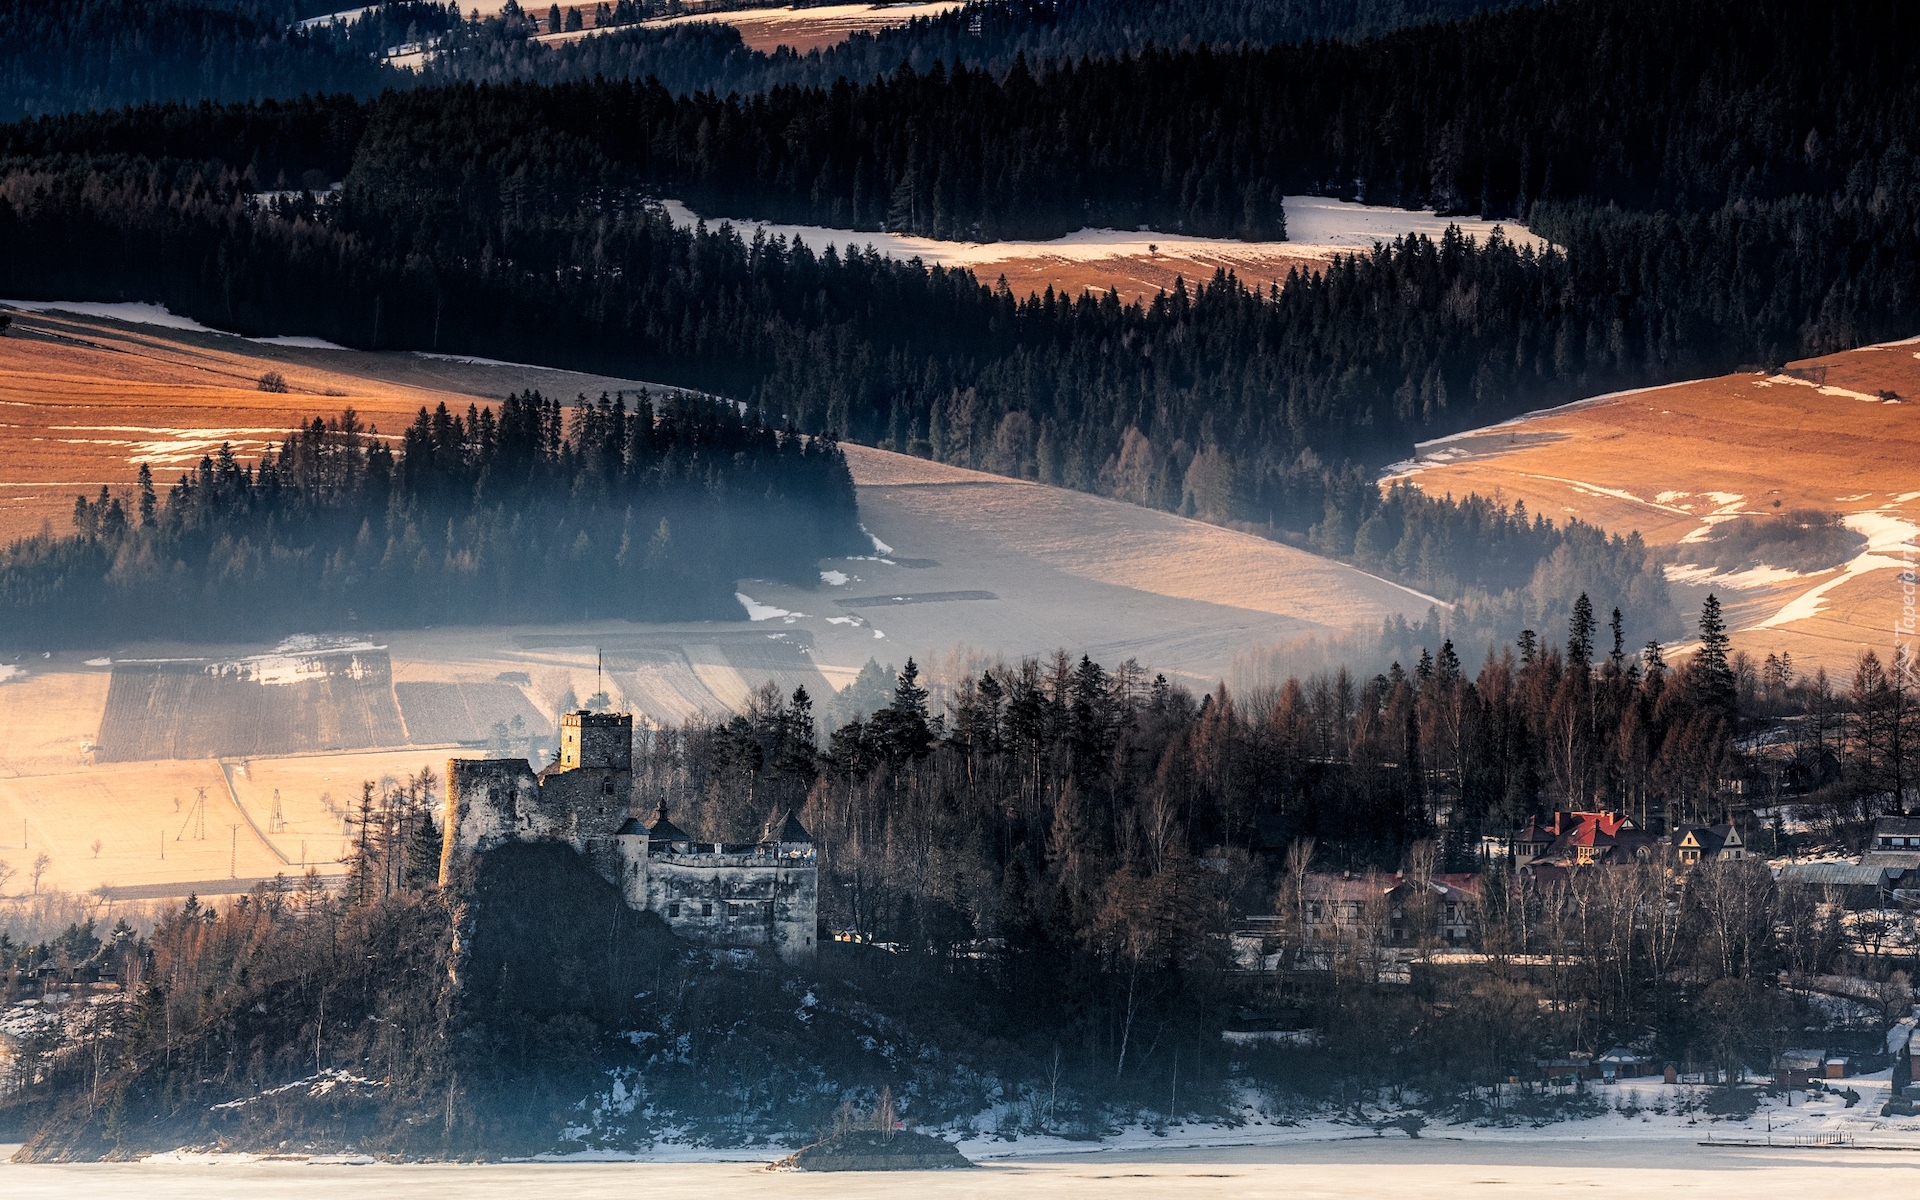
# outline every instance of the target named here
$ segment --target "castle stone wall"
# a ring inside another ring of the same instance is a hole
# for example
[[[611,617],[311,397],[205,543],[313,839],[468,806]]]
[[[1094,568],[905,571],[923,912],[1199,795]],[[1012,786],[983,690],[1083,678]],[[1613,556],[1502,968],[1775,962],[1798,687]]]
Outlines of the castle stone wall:
[[[817,861],[814,847],[790,815],[788,832],[769,831],[764,842],[753,846],[722,846],[690,842],[667,822],[659,825],[670,837],[654,839],[632,816],[631,715],[580,712],[563,715],[560,753],[554,763],[536,775],[523,759],[449,761],[441,879],[446,883],[464,860],[508,841],[565,843],[584,856],[602,876],[619,887],[630,906],[659,914],[677,934],[703,946],[767,948],[790,961],[811,958],[815,951],[817,911]]]
[[[652,845],[645,871],[645,908],[662,916],[678,934],[701,945],[769,948],[788,960],[812,957],[817,929],[817,859],[811,844],[780,843],[754,847],[709,847],[703,850],[700,843],[675,843],[668,847]]]

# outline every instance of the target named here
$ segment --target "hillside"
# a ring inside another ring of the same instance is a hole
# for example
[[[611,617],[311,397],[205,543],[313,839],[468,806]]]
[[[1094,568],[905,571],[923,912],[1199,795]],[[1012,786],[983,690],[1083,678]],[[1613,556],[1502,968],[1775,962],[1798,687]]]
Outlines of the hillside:
[[[23,836],[0,846],[0,857],[23,871],[42,852],[52,858],[41,886],[127,898],[242,892],[273,874],[337,873],[349,847],[345,817],[364,779],[386,788],[488,744],[537,752],[560,706],[596,692],[660,725],[735,712],[768,681],[785,694],[803,686],[823,706],[871,660],[896,667],[915,655],[945,678],[973,657],[1016,659],[1063,649],[1114,664],[1128,658],[1201,690],[1210,689],[1249,648],[1425,615],[1432,602],[1416,592],[1272,541],[1138,506],[868,448],[845,446],[864,524],[886,551],[822,562],[818,589],[742,579],[739,620],[674,624],[618,621],[366,631],[336,643],[229,640],[208,644],[114,640],[0,662],[0,828]],[[76,493],[130,488],[144,460],[162,484],[226,440],[252,454],[317,405],[352,406],[385,432],[403,428],[420,405],[485,403],[514,388],[639,389],[639,382],[494,363],[257,342],[218,333],[61,312],[23,313],[0,345],[0,376],[11,415],[1,426],[0,534],[21,537],[45,523],[64,533]],[[270,370],[285,375],[287,393],[260,392],[256,380]]]
[[[139,462],[149,463],[162,487],[224,443],[249,460],[303,419],[352,406],[366,423],[392,438],[422,409],[445,403],[456,412],[528,388],[569,396],[648,387],[638,381],[456,357],[436,357],[402,352],[347,352],[310,338],[249,340],[213,331],[149,305],[76,304],[11,306],[12,325],[0,339],[0,397],[9,417],[0,424],[0,544],[38,531],[44,521],[66,533],[75,495],[105,484],[116,489],[134,486]],[[260,380],[271,372],[281,376],[284,392],[262,391]]]
[[[980,1099],[958,1081],[989,1055],[1011,1059],[1005,1047],[976,1051],[982,1031],[940,1002],[903,1006],[899,997],[929,974],[923,966],[892,967],[880,951],[835,947],[807,974],[689,948],[655,915],[626,908],[618,892],[566,847],[512,844],[485,855],[471,885],[454,892],[410,892],[352,907],[304,891],[170,913],[153,934],[152,987],[133,1005],[133,1023],[108,1035],[117,1068],[103,1081],[112,1105],[94,1104],[76,1083],[77,1058],[49,1065],[51,1102],[36,1113],[0,1110],[0,1120],[28,1119],[19,1162],[121,1159],[191,1147],[255,1153],[359,1151],[390,1159],[487,1160],[556,1152],[644,1150],[663,1138],[699,1145],[800,1145],[828,1124],[840,1096],[892,1083],[929,1120],[972,1114]]]
[[[1479,492],[1557,519],[1570,514],[1613,531],[1636,529],[1670,564],[1667,575],[1687,593],[1717,592],[1725,603],[1735,644],[1759,656],[1788,650],[1798,663],[1848,669],[1864,649],[1887,657],[1910,593],[1903,592],[1898,573],[1911,567],[1920,499],[1920,342],[1906,341],[1794,362],[1778,373],[1742,373],[1588,400],[1420,445],[1415,459],[1389,469],[1431,494]],[[1797,514],[1834,514],[1846,533],[1818,539]],[[1768,537],[1773,524],[1796,524],[1802,533]],[[1728,545],[1729,530],[1748,530],[1749,546]]]

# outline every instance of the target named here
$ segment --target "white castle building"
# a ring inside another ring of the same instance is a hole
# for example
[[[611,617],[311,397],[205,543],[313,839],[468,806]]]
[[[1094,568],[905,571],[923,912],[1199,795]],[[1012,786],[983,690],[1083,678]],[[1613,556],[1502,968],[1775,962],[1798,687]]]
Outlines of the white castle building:
[[[562,715],[558,760],[536,774],[524,759],[452,759],[448,764],[441,879],[445,884],[465,861],[509,841],[568,844],[621,891],[630,907],[656,913],[679,935],[704,946],[768,948],[790,963],[813,957],[817,938],[817,857],[813,841],[791,810],[769,822],[757,844],[698,843],[670,822],[663,804],[650,826],[632,815],[632,715],[581,711]]]

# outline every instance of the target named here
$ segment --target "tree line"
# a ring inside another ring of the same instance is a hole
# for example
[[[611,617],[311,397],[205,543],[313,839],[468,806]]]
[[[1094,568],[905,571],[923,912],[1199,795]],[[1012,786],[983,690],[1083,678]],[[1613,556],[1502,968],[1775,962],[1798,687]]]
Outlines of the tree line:
[[[161,494],[145,464],[135,489],[76,498],[73,533],[22,538],[0,552],[0,595],[9,641],[37,645],[100,637],[256,635],[297,629],[621,617],[668,619],[737,615],[734,582],[744,574],[812,583],[818,558],[859,548],[851,479],[837,445],[744,420],[733,405],[680,396],[657,408],[645,393],[630,408],[624,395],[564,408],[555,400],[527,391],[496,406],[425,410],[398,436],[382,436],[351,412],[305,424],[249,465],[224,445]]]
[[[684,382],[739,396],[796,427],[1247,526],[1348,556],[1445,595],[1510,589],[1536,568],[1511,552],[1549,556],[1565,535],[1530,520],[1528,538],[1505,541],[1511,517],[1374,493],[1367,467],[1431,433],[1508,416],[1516,407],[1640,374],[1596,333],[1602,301],[1561,303],[1572,275],[1566,259],[1459,239],[1407,240],[1259,295],[1226,276],[1137,305],[1108,298],[1016,297],[959,272],[741,238],[728,230],[684,230],[595,171],[563,169],[523,138],[481,153],[482,169],[458,152],[421,155],[424,139],[455,148],[500,95],[470,92],[442,118],[344,133],[358,107],[341,100],[198,115],[149,109],[101,140],[104,149],[138,140],[246,148],[276,177],[355,146],[346,186],[334,201],[254,199],[249,176],[209,162],[112,156],[23,163],[0,191],[0,274],[17,295],[141,294],[223,327],[261,334],[299,329],[348,345],[463,350]],[[1638,610],[1654,581],[1645,558],[1598,559],[1582,586]],[[1547,588],[1556,620],[1579,589]]]
[[[100,1026],[33,1040],[14,1061],[13,1113],[35,1105],[33,1155],[114,1153],[184,1136],[349,1141],[395,1155],[529,1153],[558,1146],[629,1148],[672,1128],[725,1142],[804,1134],[842,1100],[890,1086],[916,1120],[937,1124],[1012,1098],[1008,1124],[1025,1132],[1097,1132],[1113,1114],[1174,1102],[1177,1113],[1225,1114],[1249,1081],[1289,1112],[1414,1088],[1430,1116],[1550,1118],[1559,1110],[1527,1084],[1537,1061],[1632,1044],[1647,1058],[1764,1071],[1787,1045],[1874,1045],[1911,1000],[1911,961],[1831,895],[1777,885],[1760,859],[1683,865],[1663,855],[1530,881],[1479,855],[1479,837],[1561,808],[1611,808],[1653,825],[1735,819],[1757,855],[1860,844],[1874,816],[1911,798],[1919,721],[1905,664],[1864,654],[1847,682],[1730,652],[1715,603],[1699,614],[1700,650],[1678,667],[1581,600],[1561,639],[1528,632],[1470,669],[1445,639],[1374,677],[1322,674],[1263,690],[1192,693],[1136,666],[1055,657],[963,669],[932,681],[909,661],[883,707],[818,737],[809,696],[764,687],[732,718],[636,732],[634,809],[660,806],[699,839],[752,841],[768,814],[796,804],[820,848],[822,924],[841,935],[800,975],[685,954],[565,847],[517,846],[483,857],[475,880],[438,892],[429,777],[361,798],[347,888],[279,882],[217,910],[193,900],[163,916],[150,936],[75,928],[18,958],[113,971],[130,1002],[92,1007]],[[1430,882],[1474,872],[1469,968],[1418,961],[1441,940]],[[1310,1043],[1237,1052],[1218,1034],[1247,1010],[1315,1030]],[[1860,1020],[1838,1018],[1811,990],[1835,973],[1860,979]],[[631,1126],[592,1112],[610,1075],[645,1101]],[[1246,915],[1269,918],[1252,965],[1232,953]],[[1352,918],[1328,924],[1305,910],[1354,889]]]
[[[849,39],[842,45],[803,55],[749,51],[731,27],[711,25],[642,28],[636,22],[680,12],[678,0],[509,5],[493,15],[462,14],[456,0],[387,0],[339,21],[299,28],[298,21],[339,11],[331,0],[79,0],[58,7],[19,5],[0,15],[0,119],[154,102],[283,98],[322,92],[363,96],[435,82],[657,77],[678,91],[760,91],[776,84],[873,78],[906,62],[924,70],[935,61],[1004,67],[1020,52],[1032,58],[1079,57],[1183,42],[1260,43],[1367,34],[1497,6],[1482,0],[1403,0],[1385,6],[1349,0],[1209,0],[1205,5],[1175,5],[1163,0],[976,1],[959,12]],[[390,50],[430,50],[419,72],[388,63]],[[599,30],[586,40],[543,45],[531,36],[556,31]]]
[[[1863,843],[1873,816],[1909,802],[1919,727],[1907,675],[1866,653],[1849,681],[1730,651],[1716,600],[1699,613],[1700,651],[1674,667],[1657,641],[1636,644],[1618,611],[1603,619],[1581,595],[1561,640],[1527,632],[1472,667],[1447,639],[1371,678],[1339,671],[1238,693],[1223,686],[1199,698],[1128,661],[1112,668],[1064,656],[961,670],[932,684],[909,660],[884,706],[818,738],[809,696],[762,688],[734,718],[642,733],[636,748],[636,808],[661,805],[697,838],[750,839],[769,813],[797,804],[820,847],[822,920],[831,928],[963,968],[987,952],[1002,1023],[1068,1049],[1076,1082],[1132,1080],[1146,1093],[1169,1086],[1173,1046],[1209,1038],[1249,994],[1235,985],[1227,935],[1245,914],[1274,914],[1283,973],[1257,1003],[1287,1009],[1325,1036],[1321,1052],[1266,1064],[1302,1095],[1314,1070],[1349,1079],[1391,1061],[1462,1104],[1557,1049],[1596,1053],[1654,1032],[1657,1054],[1681,1062],[1767,1070],[1773,1053],[1824,1020],[1799,985],[1825,971],[1888,979],[1899,954],[1864,942],[1833,896],[1775,887],[1763,861],[1715,862],[1689,873],[1666,855],[1529,884],[1481,845],[1556,810],[1616,811],[1659,833],[1685,823],[1738,822],[1757,856]],[[1407,951],[1431,950],[1441,935],[1431,895],[1389,900],[1389,889],[1449,872],[1478,875],[1470,943],[1493,957],[1415,997],[1390,986],[1389,904],[1406,906]],[[1380,880],[1355,922],[1330,933],[1300,909],[1325,879]],[[1196,1090],[1225,1062],[1197,1053],[1183,1063]],[[1430,1034],[1435,1024],[1473,1034],[1450,1047]]]
[[[315,333],[347,345],[462,349],[659,378],[736,395],[802,429],[1125,498],[1325,546],[1435,590],[1480,588],[1474,558],[1499,540],[1399,539],[1383,554],[1364,477],[1420,440],[1580,395],[1783,360],[1911,331],[1916,301],[1915,180],[1900,129],[1915,87],[1900,65],[1910,14],[1780,0],[1724,12],[1708,0],[1674,8],[1610,1],[1504,12],[1426,31],[1313,49],[1167,50],[990,72],[963,68],[725,98],[627,82],[428,88],[383,96],[192,108],[162,106],[17,124],[0,132],[0,266],[14,295],[143,295],[227,329]],[[1222,274],[1131,307],[1112,297],[1012,296],[963,273],[672,228],[647,201],[667,189],[714,209],[962,233],[993,211],[1068,226],[1103,212],[1123,220],[1238,222],[1293,186],[1526,217],[1557,244],[1540,254],[1500,240],[1403,239],[1260,292]],[[1633,611],[1658,585],[1635,563],[1609,582],[1588,578],[1530,619],[1559,619],[1581,588]],[[345,183],[331,202],[296,192],[313,176]]]
[[[1361,41],[1237,48],[1143,48],[1136,54],[1015,60],[1002,72],[951,61],[736,94],[602,93],[611,157],[635,164],[705,211],[945,237],[1051,236],[1091,224],[1245,236],[1280,236],[1279,192],[1309,192],[1492,216],[1530,216],[1535,200],[1591,200],[1641,211],[1751,218],[1784,199],[1840,194],[1859,170],[1889,189],[1882,202],[1904,205],[1916,89],[1906,66],[1920,31],[1905,8],[1887,3],[1836,7],[1781,0],[1756,6],[1699,0],[1676,6],[1637,0],[1523,7]]]
[[[297,6],[284,0],[77,0],[59,5],[11,4],[0,10],[0,115],[7,119],[165,101],[229,101],[324,92],[369,94],[391,84],[395,73],[371,60],[360,48],[326,30],[300,31],[292,28]],[[378,20],[363,23],[371,34]]]

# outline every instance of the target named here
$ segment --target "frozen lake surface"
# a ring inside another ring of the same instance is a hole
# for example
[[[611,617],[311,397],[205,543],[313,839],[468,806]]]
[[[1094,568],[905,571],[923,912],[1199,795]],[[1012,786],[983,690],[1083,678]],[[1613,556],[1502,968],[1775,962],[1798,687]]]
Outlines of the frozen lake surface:
[[[0,1164],[0,1194],[11,1200],[74,1200],[99,1196],[212,1200],[351,1195],[356,1200],[513,1200],[530,1194],[563,1195],[575,1200],[783,1198],[854,1200],[911,1193],[919,1200],[1094,1200],[1109,1197],[1186,1197],[1207,1200],[1253,1196],[1447,1198],[1498,1187],[1500,1194],[1525,1196],[1595,1189],[1620,1199],[1682,1194],[1801,1198],[1838,1192],[1851,1197],[1909,1195],[1920,1155],[1854,1150],[1711,1149],[1674,1137],[1584,1139],[1544,1133],[1510,1140],[1374,1137],[1242,1148],[1103,1152],[989,1162],[972,1171],[811,1175],[769,1172],[759,1163],[551,1163],[491,1165],[353,1165],[213,1159],[112,1164],[26,1166]]]

